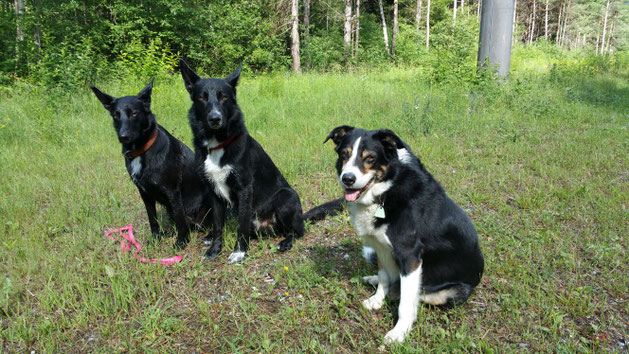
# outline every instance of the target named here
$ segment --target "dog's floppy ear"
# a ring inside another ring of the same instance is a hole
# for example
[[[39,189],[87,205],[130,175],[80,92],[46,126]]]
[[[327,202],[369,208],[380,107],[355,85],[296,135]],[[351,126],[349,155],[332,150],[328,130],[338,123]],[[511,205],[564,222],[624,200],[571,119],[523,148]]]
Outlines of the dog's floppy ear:
[[[192,94],[192,91],[195,84],[200,80],[200,76],[193,70],[189,66],[181,57],[179,60],[179,66],[187,91]]]
[[[97,88],[95,86],[91,86],[91,88],[94,93],[99,100],[107,110],[111,110],[110,109],[112,105],[115,100],[115,98],[101,91]]]
[[[343,137],[354,130],[354,127],[345,125],[343,126],[339,126],[333,129],[326,138],[323,143],[325,144],[329,139],[333,139],[331,140],[337,145],[341,142]]]
[[[380,141],[383,146],[385,150],[385,153],[389,158],[393,156],[397,156],[397,150],[405,148],[405,143],[392,131],[387,129],[383,129],[378,131],[373,135],[373,139]]]
[[[240,66],[225,79],[228,83],[234,90],[235,91],[241,72],[242,68],[242,64],[241,62]]]
[[[147,109],[147,111],[150,107],[153,84],[154,79],[150,79],[152,80],[138,93],[137,98],[142,101]]]

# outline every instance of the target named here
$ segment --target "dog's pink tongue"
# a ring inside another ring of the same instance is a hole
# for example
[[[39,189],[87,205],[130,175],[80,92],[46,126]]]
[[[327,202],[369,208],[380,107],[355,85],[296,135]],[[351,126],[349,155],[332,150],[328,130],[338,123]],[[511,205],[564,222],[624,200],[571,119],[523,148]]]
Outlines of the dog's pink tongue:
[[[360,190],[358,189],[346,189],[345,192],[345,197],[346,201],[350,202],[354,202],[358,197],[360,193]]]

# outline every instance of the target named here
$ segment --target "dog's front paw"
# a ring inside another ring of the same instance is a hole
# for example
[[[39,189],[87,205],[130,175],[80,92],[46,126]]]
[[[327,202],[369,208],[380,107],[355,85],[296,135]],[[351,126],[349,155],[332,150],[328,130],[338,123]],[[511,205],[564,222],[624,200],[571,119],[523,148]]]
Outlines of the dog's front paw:
[[[209,235],[205,237],[202,240],[203,245],[207,246],[211,246],[213,243],[215,238],[214,237],[214,236]]]
[[[203,258],[207,260],[214,260],[220,252],[222,247],[221,248],[222,244],[219,242],[214,242],[211,247],[207,249],[206,253],[204,254]]]
[[[383,300],[378,297],[374,295],[374,296],[371,297],[367,299],[362,302],[363,307],[364,307],[369,310],[377,310],[381,308],[384,302]]]
[[[186,240],[179,240],[179,239],[173,244],[173,248],[178,251],[185,249],[188,243],[188,241]]]
[[[286,251],[291,249],[292,247],[293,240],[288,238],[286,238],[279,243],[278,248],[279,251],[282,252]]]
[[[403,343],[405,339],[406,333],[403,331],[394,328],[385,335],[384,340],[385,344]]]
[[[227,262],[229,264],[240,262],[243,260],[244,260],[246,253],[242,251],[235,251],[230,254],[230,255]]]

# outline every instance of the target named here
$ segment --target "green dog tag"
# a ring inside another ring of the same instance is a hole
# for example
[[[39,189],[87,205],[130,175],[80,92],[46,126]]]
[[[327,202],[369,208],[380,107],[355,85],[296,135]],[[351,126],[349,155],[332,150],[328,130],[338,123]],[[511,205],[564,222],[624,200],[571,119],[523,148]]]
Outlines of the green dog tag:
[[[385,217],[385,211],[382,205],[378,205],[378,206],[374,214],[375,217],[378,218],[384,219]]]

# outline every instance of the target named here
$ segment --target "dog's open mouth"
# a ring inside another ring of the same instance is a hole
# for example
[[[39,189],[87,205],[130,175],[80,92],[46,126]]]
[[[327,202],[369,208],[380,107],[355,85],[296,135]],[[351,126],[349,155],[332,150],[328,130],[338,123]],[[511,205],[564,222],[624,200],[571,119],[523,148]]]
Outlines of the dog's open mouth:
[[[371,180],[361,189],[345,189],[345,198],[347,202],[352,202],[356,201],[371,184]]]

